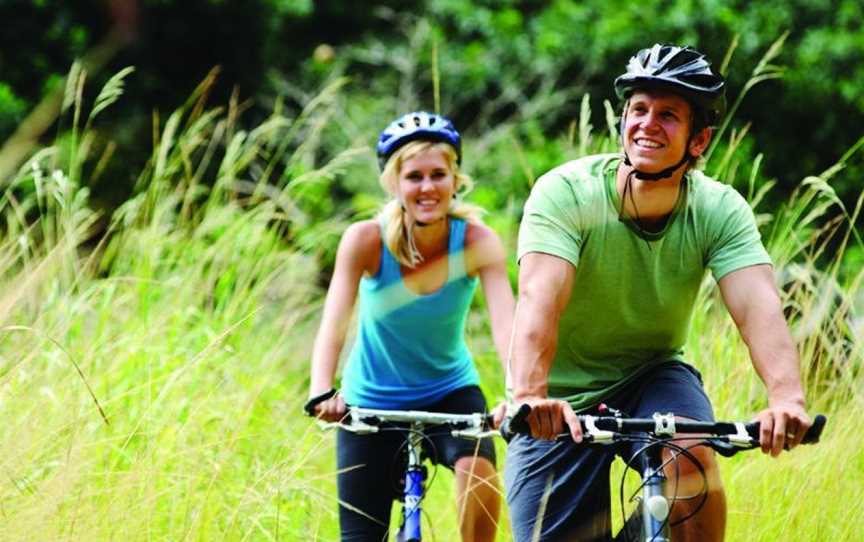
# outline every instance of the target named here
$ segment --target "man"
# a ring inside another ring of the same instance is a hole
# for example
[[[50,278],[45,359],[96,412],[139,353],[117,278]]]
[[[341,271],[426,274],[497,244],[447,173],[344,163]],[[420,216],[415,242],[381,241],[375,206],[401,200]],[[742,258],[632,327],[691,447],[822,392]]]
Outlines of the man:
[[[591,156],[570,162],[547,173],[537,182],[526,205],[519,238],[519,290],[511,371],[514,403],[533,407],[527,420],[534,438],[519,435],[509,444],[505,478],[515,540],[531,540],[536,527],[543,540],[610,540],[609,467],[614,457],[609,449],[549,441],[566,428],[577,444],[582,438],[575,412],[594,413],[601,402],[635,417],[650,417],[655,412],[672,412],[685,419],[713,420],[713,412],[697,371],[685,363],[682,352],[699,286],[707,269],[715,276],[727,307],[748,347],[754,366],[768,391],[768,407],[755,417],[762,424],[761,449],[774,455],[799,443],[811,422],[805,411],[797,353],[784,320],[768,254],[762,245],[751,209],[736,191],[691,168],[709,144],[724,101],[724,81],[700,52],[688,47],[657,45],[638,52],[615,82],[616,93],[625,100],[621,122],[622,155]],[[707,471],[710,487],[707,502],[692,519],[673,529],[674,540],[723,540],[727,508],[712,450],[700,446],[692,450]],[[684,459],[678,463],[682,493],[697,468]],[[671,522],[694,512],[695,502],[678,501]]]

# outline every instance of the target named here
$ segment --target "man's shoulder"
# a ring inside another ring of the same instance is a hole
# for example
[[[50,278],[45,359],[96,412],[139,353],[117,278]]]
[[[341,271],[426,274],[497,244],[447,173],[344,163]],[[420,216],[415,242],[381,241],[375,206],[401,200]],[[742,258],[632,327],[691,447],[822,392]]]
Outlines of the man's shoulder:
[[[749,207],[744,197],[733,186],[719,181],[709,176],[701,171],[695,170],[690,173],[694,203],[708,210],[721,211],[730,211],[736,207],[745,206]]]
[[[604,172],[618,156],[614,154],[602,154],[598,155],[591,155],[569,161],[550,170],[540,177],[535,184],[535,189],[544,190],[556,190],[565,189],[569,191],[580,192],[586,190],[590,190],[603,186]]]
[[[566,162],[550,170],[540,178],[542,179],[549,177],[558,178],[571,181],[602,178],[603,173],[610,162],[620,156],[616,154],[598,154],[586,156]]]

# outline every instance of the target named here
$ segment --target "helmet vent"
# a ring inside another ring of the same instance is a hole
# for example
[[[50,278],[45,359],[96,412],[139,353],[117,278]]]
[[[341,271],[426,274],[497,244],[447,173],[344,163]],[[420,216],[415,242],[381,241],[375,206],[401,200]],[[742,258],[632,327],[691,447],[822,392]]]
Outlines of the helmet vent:
[[[450,121],[441,115],[420,111],[416,111],[404,115],[394,121],[380,134],[376,150],[378,156],[379,164],[382,169],[389,158],[399,147],[411,141],[418,140],[426,140],[450,144],[456,150],[457,158],[457,163],[461,162],[461,136]]]

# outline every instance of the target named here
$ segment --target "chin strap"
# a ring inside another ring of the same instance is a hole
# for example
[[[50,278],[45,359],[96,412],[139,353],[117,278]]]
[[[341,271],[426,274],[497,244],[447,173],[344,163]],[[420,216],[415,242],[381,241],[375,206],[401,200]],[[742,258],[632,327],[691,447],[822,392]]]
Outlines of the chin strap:
[[[678,169],[683,165],[690,161],[689,153],[686,150],[681,160],[676,164],[656,173],[647,173],[634,168],[632,173],[634,174],[637,179],[644,181],[655,181],[669,177]],[[624,164],[631,167],[633,166],[625,150],[624,155]]]

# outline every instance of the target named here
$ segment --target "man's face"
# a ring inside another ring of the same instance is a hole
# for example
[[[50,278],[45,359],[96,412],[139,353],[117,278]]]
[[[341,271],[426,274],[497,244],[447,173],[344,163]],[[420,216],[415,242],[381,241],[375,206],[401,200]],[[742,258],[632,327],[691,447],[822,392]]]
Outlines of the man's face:
[[[659,92],[636,91],[631,95],[624,113],[623,140],[624,150],[635,168],[646,173],[656,173],[679,162],[684,155],[690,133],[692,114],[691,106],[687,100],[674,94]],[[701,152],[708,143],[702,144],[702,133],[699,138],[695,138],[687,152]]]

